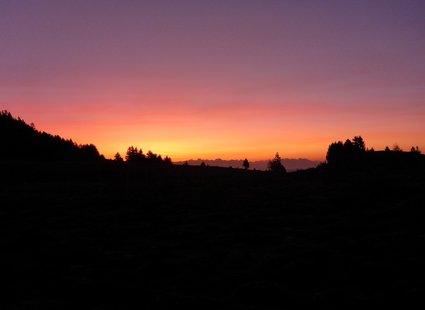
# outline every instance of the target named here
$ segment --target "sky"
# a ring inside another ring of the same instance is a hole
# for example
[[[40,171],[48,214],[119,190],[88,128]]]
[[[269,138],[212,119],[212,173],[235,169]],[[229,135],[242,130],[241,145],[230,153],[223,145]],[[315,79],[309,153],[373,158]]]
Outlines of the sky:
[[[361,135],[368,146],[380,149],[397,144],[406,150],[417,145],[425,152],[425,0],[403,0],[308,1],[262,0],[168,1],[104,0],[0,0],[0,108],[35,124],[38,129],[83,143],[94,143],[107,158],[119,152],[123,155],[129,145],[170,156],[175,160],[198,158],[248,159],[255,160],[272,158],[277,151],[285,158],[304,158],[324,160],[329,143]]]

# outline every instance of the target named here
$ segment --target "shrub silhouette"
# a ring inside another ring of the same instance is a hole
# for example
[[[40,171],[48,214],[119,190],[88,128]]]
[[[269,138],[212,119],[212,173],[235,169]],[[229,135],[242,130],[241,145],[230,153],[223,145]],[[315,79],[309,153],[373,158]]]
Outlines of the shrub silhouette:
[[[249,165],[249,161],[245,158],[242,165],[243,165],[243,166],[245,170],[249,169],[250,163]]]

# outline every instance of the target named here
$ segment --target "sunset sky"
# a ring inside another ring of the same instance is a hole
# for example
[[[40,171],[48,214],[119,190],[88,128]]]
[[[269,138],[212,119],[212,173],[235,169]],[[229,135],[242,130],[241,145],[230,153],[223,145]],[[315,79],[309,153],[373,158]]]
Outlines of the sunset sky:
[[[283,157],[323,160],[330,142],[362,135],[368,147],[382,149],[397,143],[405,150],[416,144],[425,152],[425,0],[401,0],[310,1],[260,0],[168,1],[102,0],[0,0],[0,109],[5,109],[29,122],[34,122],[37,128],[82,143],[94,143],[107,158],[119,151],[123,155],[129,145],[171,156],[174,161],[195,158],[249,159],[254,160],[271,158],[277,150]]]

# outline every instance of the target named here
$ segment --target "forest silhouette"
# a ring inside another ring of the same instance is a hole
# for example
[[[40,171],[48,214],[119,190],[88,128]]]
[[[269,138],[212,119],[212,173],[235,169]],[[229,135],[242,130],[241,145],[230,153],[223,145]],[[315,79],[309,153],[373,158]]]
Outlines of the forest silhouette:
[[[425,225],[425,157],[416,145],[406,152],[395,146],[382,151],[369,148],[361,136],[331,143],[324,163],[314,168],[287,173],[278,152],[269,162],[269,171],[253,170],[248,159],[241,161],[241,169],[195,165],[175,165],[169,157],[129,145],[126,154],[117,154],[110,160],[103,157],[92,144],[83,145],[38,130],[33,126],[3,110],[0,114],[0,156],[1,238],[3,265],[0,283],[4,297],[0,304],[2,309],[168,309],[178,307],[189,309],[278,309],[302,306],[335,306],[339,307],[384,306],[412,307],[424,304],[425,284]]]
[[[33,123],[28,124],[20,118],[14,118],[9,111],[0,111],[0,122],[1,144],[2,150],[0,153],[0,159],[15,160],[53,161],[66,160],[99,160],[104,158],[99,153],[96,147],[92,144],[85,144],[81,145],[76,143],[70,139],[66,140],[57,135],[54,136],[45,132],[38,131]]]

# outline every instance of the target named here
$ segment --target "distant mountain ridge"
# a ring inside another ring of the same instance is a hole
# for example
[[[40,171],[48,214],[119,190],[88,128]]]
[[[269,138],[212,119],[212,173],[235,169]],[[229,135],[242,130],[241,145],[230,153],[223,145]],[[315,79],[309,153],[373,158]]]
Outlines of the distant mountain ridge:
[[[238,168],[242,168],[243,159],[239,160],[229,160],[217,159],[213,160],[201,159],[191,159],[186,161],[187,163],[194,166],[201,165],[202,162],[209,166],[226,167]],[[313,168],[320,164],[320,162],[302,158],[294,159],[284,158],[286,159],[282,159],[282,163],[289,172],[299,170]],[[267,170],[268,160],[262,160],[258,161],[249,161],[250,169],[263,170]],[[186,160],[173,163],[178,165],[185,164]]]

